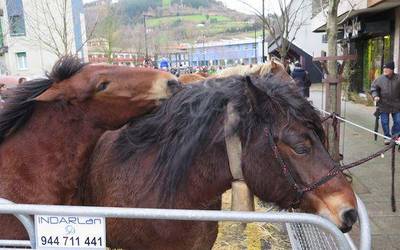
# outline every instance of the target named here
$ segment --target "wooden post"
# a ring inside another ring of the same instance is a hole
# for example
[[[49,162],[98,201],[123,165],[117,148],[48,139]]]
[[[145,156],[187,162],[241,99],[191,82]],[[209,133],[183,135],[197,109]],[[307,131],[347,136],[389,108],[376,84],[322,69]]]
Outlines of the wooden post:
[[[335,70],[336,74],[332,75],[326,67],[326,62],[341,60],[345,61],[354,60],[358,59],[356,55],[344,55],[342,56],[325,56],[314,58],[313,57],[313,61],[318,61],[323,62],[324,68],[327,73],[324,83],[326,91],[325,106],[325,110],[331,113],[334,112],[339,115],[341,114],[341,81],[340,77],[337,73],[337,70]],[[325,126],[326,135],[327,135],[329,143],[328,151],[333,159],[338,162],[340,161],[339,142],[339,136],[336,137],[333,127],[329,125],[331,125],[331,121],[327,121],[327,126]],[[339,124],[337,130],[340,131]]]

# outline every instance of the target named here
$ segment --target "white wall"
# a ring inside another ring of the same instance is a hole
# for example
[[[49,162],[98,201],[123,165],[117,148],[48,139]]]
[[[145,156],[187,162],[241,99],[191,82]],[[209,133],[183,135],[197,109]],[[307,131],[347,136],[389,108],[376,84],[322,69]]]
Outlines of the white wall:
[[[62,10],[58,9],[62,0],[23,0],[25,26],[26,36],[10,36],[8,29],[8,18],[7,9],[5,6],[5,0],[1,0],[4,12],[3,23],[3,31],[5,34],[5,45],[8,46],[8,53],[5,53],[4,58],[5,63],[8,70],[8,74],[25,76],[30,77],[35,77],[44,75],[46,71],[50,71],[53,65],[58,58],[57,53],[50,47],[57,47],[63,54],[65,52],[61,37],[58,33],[63,21],[61,16]],[[67,30],[68,38],[66,39],[68,46],[68,51],[74,53],[76,49],[75,45],[72,14],[71,1],[68,1],[66,16],[67,18]],[[17,67],[17,59],[16,52],[26,52],[27,58],[27,69],[21,71]],[[48,7],[45,5],[49,3],[49,7],[52,11],[52,17],[43,9]],[[87,57],[87,49],[85,48],[85,54]],[[52,44],[52,46],[48,46],[45,44]],[[53,17],[55,21],[50,21]]]
[[[368,7],[368,0],[347,0],[345,1],[340,1],[338,8],[338,16],[340,16],[346,13],[351,10],[358,10],[363,9]],[[326,18],[325,14],[321,11],[319,14],[312,19],[312,30],[315,30],[326,24]]]
[[[307,0],[306,6],[302,12],[304,13],[303,19],[305,22],[298,31],[295,38],[292,43],[306,52],[310,55],[314,57],[320,56],[322,50],[327,51],[327,44],[322,43],[322,39],[323,33],[314,33],[313,31],[311,19],[312,9],[311,0]]]

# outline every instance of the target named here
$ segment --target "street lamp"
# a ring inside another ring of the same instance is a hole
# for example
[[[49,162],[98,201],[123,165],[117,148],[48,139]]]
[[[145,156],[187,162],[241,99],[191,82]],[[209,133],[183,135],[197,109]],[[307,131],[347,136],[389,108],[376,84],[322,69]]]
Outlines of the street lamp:
[[[146,17],[153,17],[150,15],[145,14],[143,15],[144,23],[144,29],[145,33],[144,31],[145,43],[145,60],[147,63],[148,57],[148,52],[147,37],[147,30],[146,21]]]
[[[203,46],[203,60],[204,66],[206,66],[205,57],[205,53],[206,55],[205,50],[205,35],[203,32],[202,48]]]
[[[254,48],[255,64],[259,63],[258,62],[257,55],[257,27],[256,23],[257,24],[256,20],[253,20],[251,23],[253,24],[254,32]],[[250,64],[252,63],[251,61]]]

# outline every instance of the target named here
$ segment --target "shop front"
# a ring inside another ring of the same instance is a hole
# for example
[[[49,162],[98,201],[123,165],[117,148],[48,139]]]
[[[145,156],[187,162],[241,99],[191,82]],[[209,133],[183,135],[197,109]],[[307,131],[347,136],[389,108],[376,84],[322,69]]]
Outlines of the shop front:
[[[350,90],[361,93],[368,93],[372,82],[380,75],[382,74],[383,66],[386,62],[393,61],[394,59],[395,22],[395,17],[394,10],[390,10],[378,13],[371,13],[353,18],[352,22],[356,22],[359,27],[355,36],[353,35],[347,39],[347,43],[350,44],[350,53],[359,55],[357,61],[353,62],[351,83],[350,84]]]

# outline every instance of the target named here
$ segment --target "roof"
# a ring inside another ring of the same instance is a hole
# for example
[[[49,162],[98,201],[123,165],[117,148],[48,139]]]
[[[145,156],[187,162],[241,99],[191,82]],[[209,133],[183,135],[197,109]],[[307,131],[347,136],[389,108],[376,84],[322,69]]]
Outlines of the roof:
[[[255,39],[253,38],[246,38],[242,39],[236,39],[222,40],[209,42],[205,42],[203,46],[203,43],[197,43],[192,47],[195,48],[210,47],[225,46],[243,44],[251,44],[255,42]],[[261,41],[260,38],[257,38],[256,40],[257,42]]]

